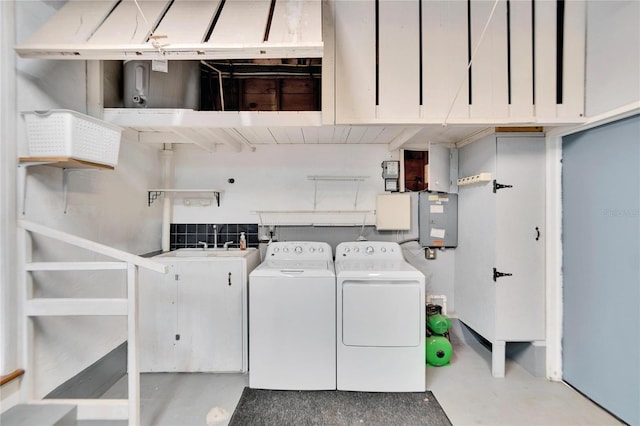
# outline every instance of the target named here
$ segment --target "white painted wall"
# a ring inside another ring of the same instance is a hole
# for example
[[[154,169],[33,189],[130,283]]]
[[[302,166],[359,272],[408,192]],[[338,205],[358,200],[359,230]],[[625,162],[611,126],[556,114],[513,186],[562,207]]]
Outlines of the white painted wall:
[[[271,145],[259,146],[255,152],[243,152],[237,153],[226,151],[207,153],[197,147],[186,145],[176,145],[174,159],[176,188],[215,188],[223,190],[220,206],[184,206],[180,200],[174,200],[173,223],[259,223],[259,217],[252,212],[259,210],[313,210],[314,182],[308,180],[307,175],[361,175],[370,177],[359,185],[358,209],[375,210],[375,197],[384,189],[380,166],[383,160],[397,159],[397,152],[389,153],[385,145]],[[438,259],[427,261],[424,257],[424,250],[415,242],[403,244],[403,252],[407,260],[426,275],[427,294],[445,294],[448,299],[448,310],[454,311],[453,279],[455,250],[438,251]],[[310,227],[294,227],[276,231],[277,238],[325,241],[334,246],[339,242],[354,240],[359,234],[360,228]],[[353,210],[356,184],[352,182],[318,182],[317,210]],[[417,218],[417,193],[412,198],[412,230],[404,232],[375,232],[374,228],[366,228],[365,237],[370,240],[402,241],[418,237]],[[227,178],[235,178],[235,184],[228,184]]]
[[[375,196],[384,190],[381,165],[382,160],[397,159],[397,153],[389,153],[385,145],[320,145],[266,145],[257,147],[255,152],[237,152],[222,151],[209,153],[191,145],[177,145],[174,157],[176,188],[213,188],[223,190],[220,206],[184,206],[179,199],[174,204],[174,223],[259,223],[258,217],[255,212],[261,210],[314,210],[314,182],[307,179],[309,175],[364,176],[370,177],[360,183],[357,210],[375,210]],[[353,210],[357,186],[357,182],[318,182],[316,210]],[[229,185],[228,178],[233,178],[236,182]]]
[[[62,180],[62,169],[43,166],[30,167],[27,180],[26,214],[20,217],[136,254],[160,250],[161,206],[147,207],[146,190],[160,184],[161,164],[157,150],[133,141],[123,140],[120,147],[119,163],[114,171],[94,170],[74,171],[69,174],[67,214],[63,213]],[[36,333],[35,380],[37,397],[44,395],[94,362],[127,339],[125,318],[95,317],[47,317],[36,320]],[[86,111],[86,63],[82,61],[46,61],[17,59],[17,111],[65,108],[82,112]],[[120,297],[126,295],[125,276],[124,271],[74,272],[33,273],[34,295],[44,297]],[[43,23],[62,2],[36,1],[18,1],[16,5],[16,42],[20,42]],[[33,241],[33,260],[95,260],[93,254],[37,236]],[[19,156],[27,154],[24,121],[19,115],[17,121],[17,138],[8,142],[16,143]],[[10,164],[15,171],[15,156]],[[9,244],[15,250],[15,242],[10,240]]]
[[[587,1],[586,84],[586,117],[592,117],[631,103],[640,101],[640,25],[640,3],[636,0],[606,1]]]
[[[16,233],[14,224],[15,220],[16,179],[14,171],[15,157],[15,144],[5,142],[15,140],[15,101],[15,60],[11,50],[14,40],[14,24],[13,20],[14,10],[12,2],[0,2],[0,142],[0,178],[0,361],[0,375],[6,375],[20,366],[15,348],[17,344],[15,330],[17,326],[15,315],[15,306],[16,288],[8,284],[16,281],[16,261],[15,250],[6,242],[15,241]],[[17,395],[13,391],[16,385],[3,387],[2,394],[2,407],[9,403],[4,401],[10,395]]]

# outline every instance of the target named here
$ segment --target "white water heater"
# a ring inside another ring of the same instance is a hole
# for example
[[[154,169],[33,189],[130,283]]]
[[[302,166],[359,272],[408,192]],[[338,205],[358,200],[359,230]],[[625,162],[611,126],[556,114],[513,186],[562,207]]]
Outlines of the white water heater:
[[[200,70],[198,61],[168,61],[168,72],[154,71],[152,67],[152,61],[133,60],[124,62],[124,106],[128,108],[174,108],[200,110]]]

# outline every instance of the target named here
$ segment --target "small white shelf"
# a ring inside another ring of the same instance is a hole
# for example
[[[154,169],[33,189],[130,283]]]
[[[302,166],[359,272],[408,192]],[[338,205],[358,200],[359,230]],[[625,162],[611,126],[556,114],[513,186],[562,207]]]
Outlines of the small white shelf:
[[[339,182],[357,182],[354,203],[354,211],[357,207],[357,203],[358,199],[360,182],[365,180],[369,178],[369,176],[344,176],[322,175],[310,175],[306,177],[311,181],[314,181],[314,210],[316,209],[317,203],[317,194],[318,182],[326,181]]]
[[[218,207],[220,206],[220,195],[222,191],[214,189],[148,189],[148,204],[149,206],[157,199],[166,193],[170,194],[175,198],[180,198],[184,199],[186,205],[190,205],[191,200],[209,200],[215,199]],[[208,204],[202,204],[202,201],[201,202],[202,205],[210,205]]]
[[[492,179],[492,174],[488,172],[482,172],[482,173],[475,175],[457,179],[457,185],[462,186],[474,184],[490,182]]]
[[[345,210],[341,211],[301,210],[292,210],[288,211],[258,211],[254,212],[258,215],[260,225],[305,226],[352,226],[373,225],[375,222],[375,211],[371,210]]]
[[[333,176],[327,175],[323,176],[317,175],[310,175],[307,180],[318,181],[363,181],[369,178],[369,176]]]
[[[27,180],[26,178],[28,168],[32,166],[45,166],[61,168],[63,172],[62,177],[63,205],[63,212],[67,214],[68,192],[68,176],[70,172],[80,170],[114,170],[114,166],[105,164],[82,160],[66,156],[44,157],[20,157],[18,164],[18,184],[22,191],[20,198],[21,203],[20,210],[23,215],[25,214],[26,198],[26,194],[27,190],[26,185]]]

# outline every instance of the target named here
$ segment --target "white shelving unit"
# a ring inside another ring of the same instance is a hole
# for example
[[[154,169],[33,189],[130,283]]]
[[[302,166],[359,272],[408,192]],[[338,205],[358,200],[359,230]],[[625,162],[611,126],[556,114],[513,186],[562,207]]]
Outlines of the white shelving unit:
[[[211,204],[211,203],[215,198],[218,208],[220,205],[220,198],[221,190],[213,189],[148,189],[148,205],[150,206],[155,200],[164,195],[169,194],[174,198],[183,198],[185,205],[191,205],[193,200],[199,200],[201,205],[206,206]]]

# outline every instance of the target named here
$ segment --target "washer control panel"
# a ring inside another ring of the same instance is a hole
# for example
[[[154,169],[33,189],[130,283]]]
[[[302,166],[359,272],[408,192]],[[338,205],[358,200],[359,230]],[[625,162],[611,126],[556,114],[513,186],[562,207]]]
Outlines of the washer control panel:
[[[403,255],[399,244],[392,242],[368,241],[359,241],[355,242],[350,242],[340,243],[336,248],[336,260],[349,258],[350,259],[403,259]]]
[[[265,259],[310,259],[333,260],[332,250],[329,244],[322,242],[290,241],[285,242],[272,242],[267,248]]]

